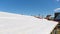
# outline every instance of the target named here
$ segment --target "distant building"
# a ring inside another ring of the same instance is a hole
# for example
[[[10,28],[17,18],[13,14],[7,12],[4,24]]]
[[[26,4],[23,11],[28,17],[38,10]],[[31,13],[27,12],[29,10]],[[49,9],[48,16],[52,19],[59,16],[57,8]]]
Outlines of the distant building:
[[[56,12],[55,15],[54,20],[60,22],[60,12]]]
[[[37,15],[33,17],[35,17],[41,19],[41,18],[40,14]]]
[[[50,18],[51,15],[47,15],[45,19],[50,20],[51,20],[51,16]]]

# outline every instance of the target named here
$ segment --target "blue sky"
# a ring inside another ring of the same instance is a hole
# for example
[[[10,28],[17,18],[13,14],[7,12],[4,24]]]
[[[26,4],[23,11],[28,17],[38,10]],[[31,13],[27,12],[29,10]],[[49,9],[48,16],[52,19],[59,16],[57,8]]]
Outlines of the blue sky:
[[[54,13],[54,11],[56,8],[60,8],[60,0],[0,0],[0,11],[7,12],[15,13],[19,14],[30,15],[36,15],[40,14],[42,17],[42,15],[45,16],[48,14],[49,14],[53,15]]]

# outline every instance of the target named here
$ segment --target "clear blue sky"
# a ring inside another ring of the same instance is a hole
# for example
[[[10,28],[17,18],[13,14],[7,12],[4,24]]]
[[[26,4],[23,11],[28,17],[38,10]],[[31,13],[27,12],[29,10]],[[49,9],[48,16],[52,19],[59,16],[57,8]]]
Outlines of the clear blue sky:
[[[59,8],[60,8],[60,1],[56,0],[0,0],[0,11],[8,12],[20,14],[31,15],[39,15],[37,14],[43,15],[52,14],[53,16],[54,10],[54,9]]]

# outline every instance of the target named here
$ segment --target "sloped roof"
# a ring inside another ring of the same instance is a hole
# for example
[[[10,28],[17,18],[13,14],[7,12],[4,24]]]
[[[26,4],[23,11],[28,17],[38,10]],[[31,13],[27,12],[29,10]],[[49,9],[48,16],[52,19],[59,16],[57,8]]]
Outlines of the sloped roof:
[[[0,34],[50,34],[51,32],[58,23],[53,21],[49,21],[45,19],[39,19],[32,16],[22,15],[9,13],[4,12],[0,12]]]

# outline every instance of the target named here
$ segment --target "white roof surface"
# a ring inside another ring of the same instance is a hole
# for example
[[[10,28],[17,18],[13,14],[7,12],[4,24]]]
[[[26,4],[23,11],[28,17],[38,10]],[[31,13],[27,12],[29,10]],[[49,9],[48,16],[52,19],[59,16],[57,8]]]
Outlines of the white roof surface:
[[[53,21],[49,21],[45,19],[39,19],[32,16],[23,15],[15,14],[4,12],[0,12],[0,34],[50,34],[51,32],[55,27],[58,23]]]

